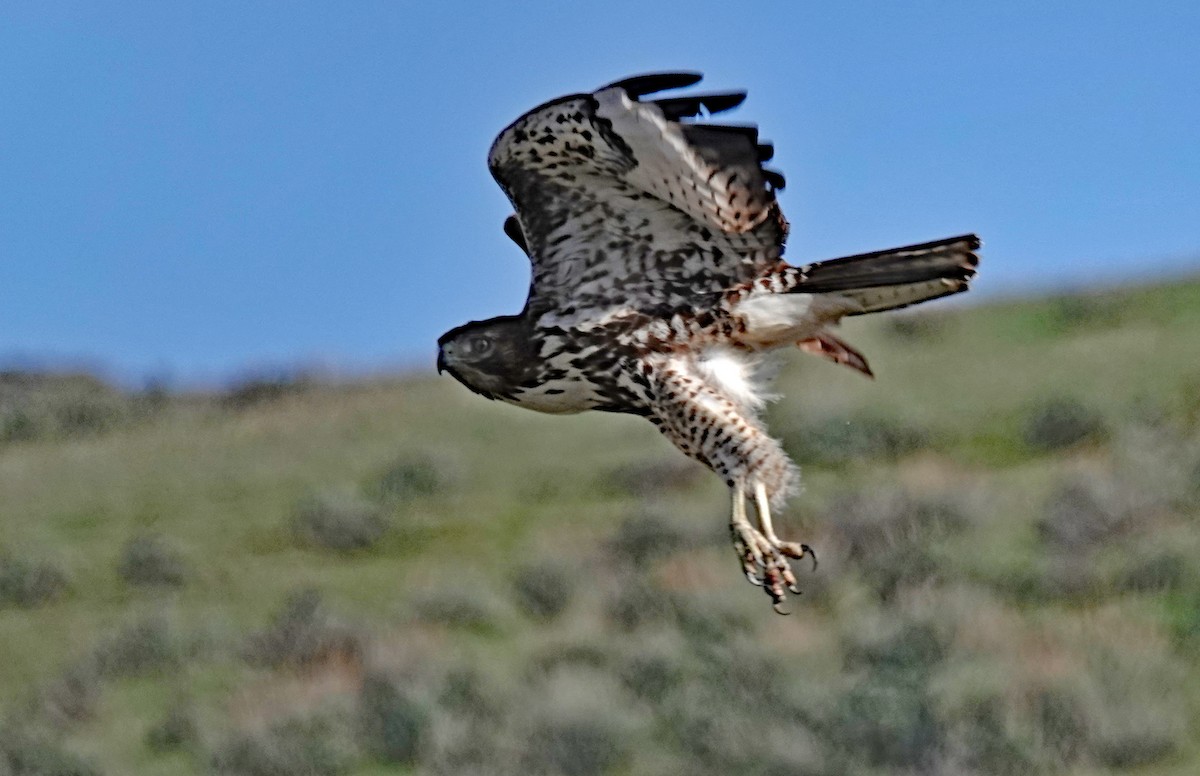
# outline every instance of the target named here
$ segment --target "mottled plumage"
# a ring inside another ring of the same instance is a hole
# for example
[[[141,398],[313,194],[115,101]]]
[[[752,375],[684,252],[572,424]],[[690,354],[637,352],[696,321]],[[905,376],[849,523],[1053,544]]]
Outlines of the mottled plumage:
[[[644,415],[684,453],[713,469],[732,490],[731,531],[746,575],[766,590],[777,607],[796,582],[788,560],[812,553],[807,546],[779,540],[770,517],[797,484],[797,469],[759,419],[767,394],[770,352],[793,346],[871,374],[865,358],[829,331],[842,317],[898,308],[965,290],[976,269],[978,241],[974,235],[794,267],[782,260],[787,227],[774,194],[785,185],[781,173],[762,166],[773,154],[753,126],[708,124],[688,119],[733,108],[746,97],[742,92],[642,100],[646,95],[697,83],[698,73],[668,73],[633,77],[586,94],[565,96],[531,110],[501,132],[489,153],[489,168],[517,211],[505,221],[504,231],[531,259],[533,281],[522,313],[460,326],[439,339],[439,366],[476,393],[542,412],[565,413],[591,409]],[[747,499],[755,505],[757,528],[747,519]]]

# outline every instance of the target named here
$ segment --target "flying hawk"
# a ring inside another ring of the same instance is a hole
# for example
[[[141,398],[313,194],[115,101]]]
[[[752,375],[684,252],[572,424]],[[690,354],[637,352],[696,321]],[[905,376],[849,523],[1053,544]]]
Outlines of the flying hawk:
[[[695,94],[643,101],[645,95],[691,86],[702,78],[694,72],[632,76],[589,93],[564,96],[531,110],[502,131],[489,151],[489,168],[516,210],[503,229],[531,259],[533,281],[522,313],[457,326],[439,338],[438,366],[477,394],[541,412],[566,413],[595,410],[643,415],[683,452],[716,472],[732,490],[731,535],[746,577],[766,591],[778,611],[787,591],[799,592],[789,560],[815,556],[807,545],[779,539],[771,517],[798,483],[797,468],[765,429],[759,413],[769,396],[764,362],[771,351],[796,347],[872,375],[864,356],[830,332],[841,318],[903,307],[967,290],[977,264],[978,237],[969,235],[795,267],[782,260],[788,228],[775,195],[785,184],[781,173],[763,166],[773,151],[753,126],[704,123],[688,120],[739,106],[746,93]],[[747,501],[753,504],[757,526],[748,519]]]

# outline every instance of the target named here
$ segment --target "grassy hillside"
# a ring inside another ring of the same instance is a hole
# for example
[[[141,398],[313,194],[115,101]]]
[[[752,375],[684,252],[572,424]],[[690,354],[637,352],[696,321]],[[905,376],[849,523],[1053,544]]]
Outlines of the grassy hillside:
[[[726,535],[727,494],[715,477],[685,461],[643,420],[604,415],[546,417],[477,399],[448,379],[420,377],[336,385],[314,380],[245,383],[219,395],[123,394],[87,377],[0,374],[0,774],[742,773],[747,774],[1196,774],[1200,766],[1200,282],[852,320],[844,334],[872,359],[876,381],[798,354],[786,363],[769,423],[802,466],[806,491],[794,500],[780,532],[816,546],[822,563],[784,619],[741,576]]]

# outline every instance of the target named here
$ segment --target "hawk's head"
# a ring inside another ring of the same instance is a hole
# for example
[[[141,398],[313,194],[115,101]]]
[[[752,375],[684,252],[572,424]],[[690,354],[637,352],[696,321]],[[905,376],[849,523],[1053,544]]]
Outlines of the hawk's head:
[[[536,369],[536,348],[531,340],[528,324],[519,316],[503,316],[483,321],[474,321],[450,330],[439,338],[438,372],[446,371],[472,391],[490,399],[505,398],[530,377],[530,372]]]

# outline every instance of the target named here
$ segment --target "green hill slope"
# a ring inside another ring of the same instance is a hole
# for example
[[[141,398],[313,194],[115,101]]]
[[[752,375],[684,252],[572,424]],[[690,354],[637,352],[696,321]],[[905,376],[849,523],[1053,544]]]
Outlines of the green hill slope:
[[[1200,432],[1200,281],[1140,289],[851,320],[843,334],[872,359],[876,382],[797,353],[786,362],[768,424],[801,464],[806,491],[792,501],[781,534],[813,543],[822,559],[784,619],[741,576],[726,537],[726,493],[714,476],[683,460],[644,420],[604,415],[545,417],[477,399],[447,379],[417,378],[332,384],[318,380],[247,384],[221,395],[122,394],[86,377],[0,376],[0,774],[744,773],[749,774],[936,773],[1193,774],[1200,764]]]

